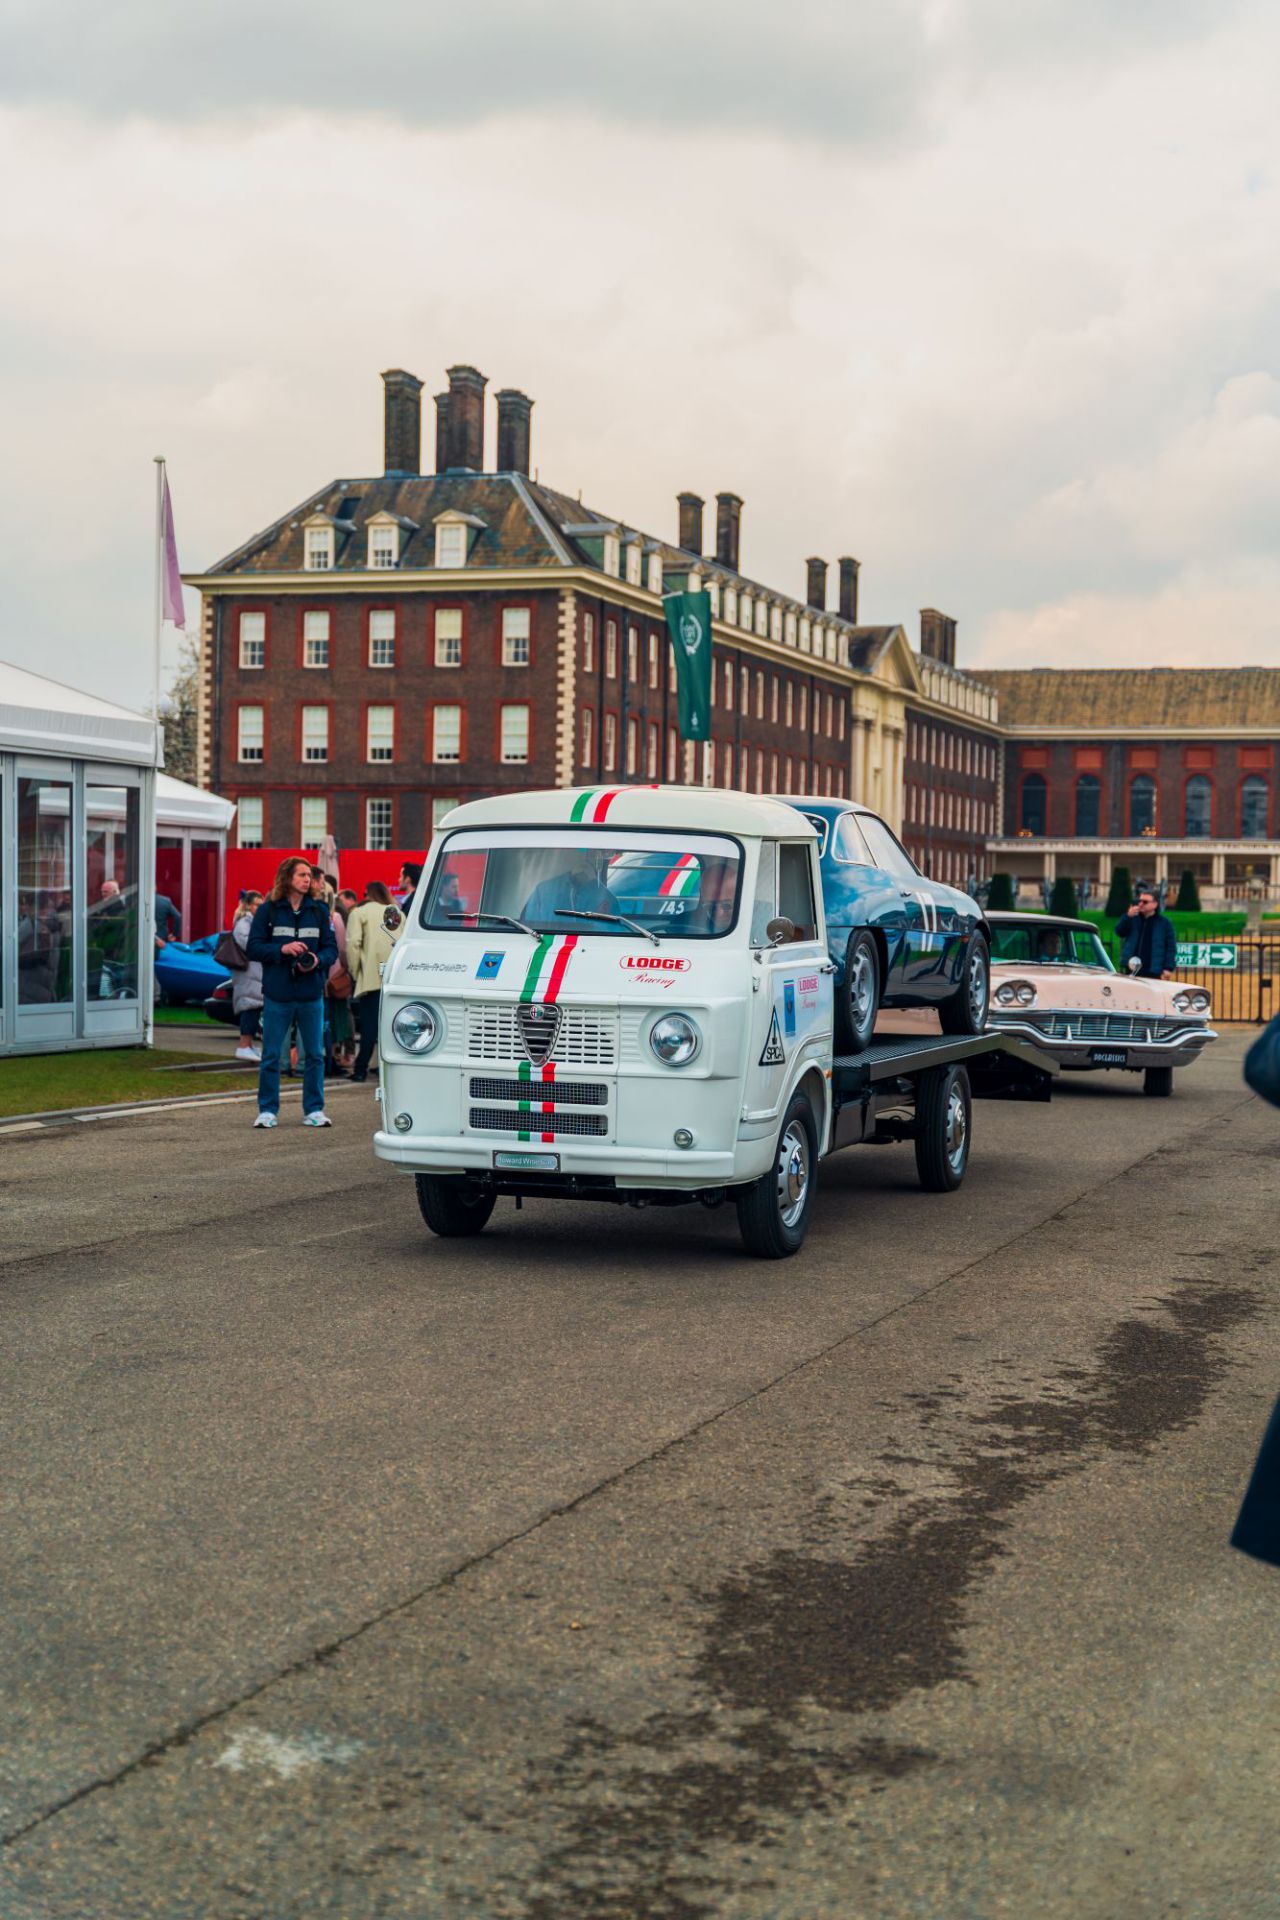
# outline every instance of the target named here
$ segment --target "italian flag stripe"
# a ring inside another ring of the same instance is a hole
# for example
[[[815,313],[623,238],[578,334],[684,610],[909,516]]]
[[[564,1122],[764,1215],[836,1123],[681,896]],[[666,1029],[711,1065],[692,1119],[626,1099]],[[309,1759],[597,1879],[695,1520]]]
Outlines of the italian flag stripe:
[[[542,935],[539,939],[530,961],[520,996],[521,1003],[529,1003],[533,1000],[539,975],[547,955],[555,943],[555,935]]]
[[[531,1079],[531,1066],[529,1060],[523,1060],[518,1063],[518,1079],[527,1085]],[[522,1098],[517,1105],[522,1115],[528,1115],[531,1110],[531,1101],[527,1098]],[[522,1129],[517,1136],[523,1142],[528,1142],[531,1136],[528,1130]]]
[[[663,882],[659,890],[660,895],[672,896],[682,893],[695,878],[695,855],[689,854],[682,856]]]
[[[614,800],[618,797],[619,789],[605,791],[596,802],[591,818],[593,823],[599,823],[604,821]]]
[[[570,821],[576,823],[583,819],[588,808],[595,796],[595,790],[587,790],[578,795],[571,810]]]
[[[555,1071],[555,1067],[553,1062],[548,1061],[542,1068],[542,1079],[545,1087],[553,1093],[553,1086]],[[543,1114],[549,1114],[554,1113],[554,1098],[543,1101]],[[542,1136],[543,1144],[554,1143],[555,1133],[543,1131]]]
[[[578,942],[579,935],[569,935],[564,938],[564,942],[556,956],[552,966],[545,991],[542,997],[543,1003],[549,1005],[555,1003],[562,985],[569,960]]]

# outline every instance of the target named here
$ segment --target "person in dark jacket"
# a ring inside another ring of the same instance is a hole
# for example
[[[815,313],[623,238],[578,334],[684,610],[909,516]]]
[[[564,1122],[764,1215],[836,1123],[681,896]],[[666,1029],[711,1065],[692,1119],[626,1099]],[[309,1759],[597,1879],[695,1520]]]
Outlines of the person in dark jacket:
[[[1141,977],[1172,979],[1176,965],[1177,935],[1171,921],[1161,912],[1158,897],[1152,888],[1139,888],[1137,900],[1115,927],[1115,935],[1122,943],[1121,971],[1137,971]],[[1131,969],[1129,963],[1135,956],[1140,962],[1138,969]]]
[[[311,897],[311,867],[307,860],[292,856],[280,864],[270,894],[255,911],[247,943],[247,957],[262,964],[263,1034],[256,1126],[272,1129],[278,1121],[281,1048],[291,1023],[296,1026],[303,1059],[303,1123],[317,1128],[331,1124],[324,1110],[324,991],[329,972],[339,953],[326,901]]]
[[[1266,1430],[1231,1538],[1231,1544],[1244,1553],[1272,1565],[1280,1565],[1280,1405],[1278,1401]],[[1271,1021],[1250,1048],[1244,1060],[1244,1079],[1253,1091],[1274,1106],[1280,1107],[1280,1014]]]

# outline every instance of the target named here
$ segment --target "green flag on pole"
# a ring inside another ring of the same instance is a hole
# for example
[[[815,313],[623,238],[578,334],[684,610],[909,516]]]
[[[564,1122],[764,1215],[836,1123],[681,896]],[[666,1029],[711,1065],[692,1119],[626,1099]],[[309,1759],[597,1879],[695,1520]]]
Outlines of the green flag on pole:
[[[692,741],[708,741],[711,737],[711,677],[712,651],[710,595],[703,591],[665,595],[664,607],[676,661],[679,730],[682,737]]]

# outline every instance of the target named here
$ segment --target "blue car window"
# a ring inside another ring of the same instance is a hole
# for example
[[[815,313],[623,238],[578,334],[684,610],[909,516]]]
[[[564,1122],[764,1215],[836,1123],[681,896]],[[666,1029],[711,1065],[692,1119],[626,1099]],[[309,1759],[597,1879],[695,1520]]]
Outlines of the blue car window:
[[[863,814],[859,823],[872,854],[875,865],[904,881],[911,882],[920,878],[919,873],[891,831],[876,815]]]
[[[818,852],[820,858],[824,857],[827,851],[829,824],[826,816],[819,813],[804,812],[803,816],[814,828],[818,835]]]
[[[861,834],[856,815],[845,814],[840,817],[835,826],[832,842],[832,855],[839,862],[864,865],[876,865]]]

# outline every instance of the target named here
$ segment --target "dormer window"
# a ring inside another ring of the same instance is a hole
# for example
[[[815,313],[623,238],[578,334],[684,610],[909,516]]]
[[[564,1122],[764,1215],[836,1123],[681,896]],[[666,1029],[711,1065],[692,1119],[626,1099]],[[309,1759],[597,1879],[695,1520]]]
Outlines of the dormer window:
[[[709,597],[711,614],[718,619],[720,611],[720,582],[711,579],[707,589]]]
[[[788,611],[785,616],[784,632],[780,635],[775,629],[773,638],[783,638],[786,644],[794,647],[797,639],[797,617],[794,611]]]
[[[616,534],[605,534],[602,545],[602,571],[615,577],[619,576],[621,571],[620,554],[620,540]]]
[[[368,565],[370,569],[392,569],[398,565],[401,529],[397,524],[372,523],[368,530]]]
[[[767,638],[769,625],[769,609],[765,601],[759,600],[756,606],[756,615],[755,630],[758,636]]]
[[[436,563],[437,567],[452,568],[465,566],[467,557],[467,529],[462,523],[453,522],[436,525]]]
[[[802,651],[807,652],[811,651],[812,637],[811,621],[806,617],[802,616],[799,623],[799,646]]]
[[[771,610],[769,631],[772,638],[776,641],[781,641],[783,637],[783,612],[781,606],[775,605]],[[793,621],[794,616],[788,615],[788,622]]]
[[[741,596],[740,605],[740,624],[743,629],[748,632],[752,631],[754,616],[754,609],[752,596],[744,591]]]
[[[738,616],[738,599],[737,590],[731,586],[726,586],[724,594],[723,617],[727,623],[736,623]]]
[[[657,552],[651,552],[648,558],[647,567],[647,585],[649,592],[659,596],[662,592],[663,580],[663,566],[661,554]]]
[[[308,526],[305,532],[304,569],[310,571],[331,571],[334,564],[334,530],[330,525]]]
[[[632,538],[627,541],[626,570],[626,577],[628,584],[640,586],[642,577],[642,554],[639,540]]]

